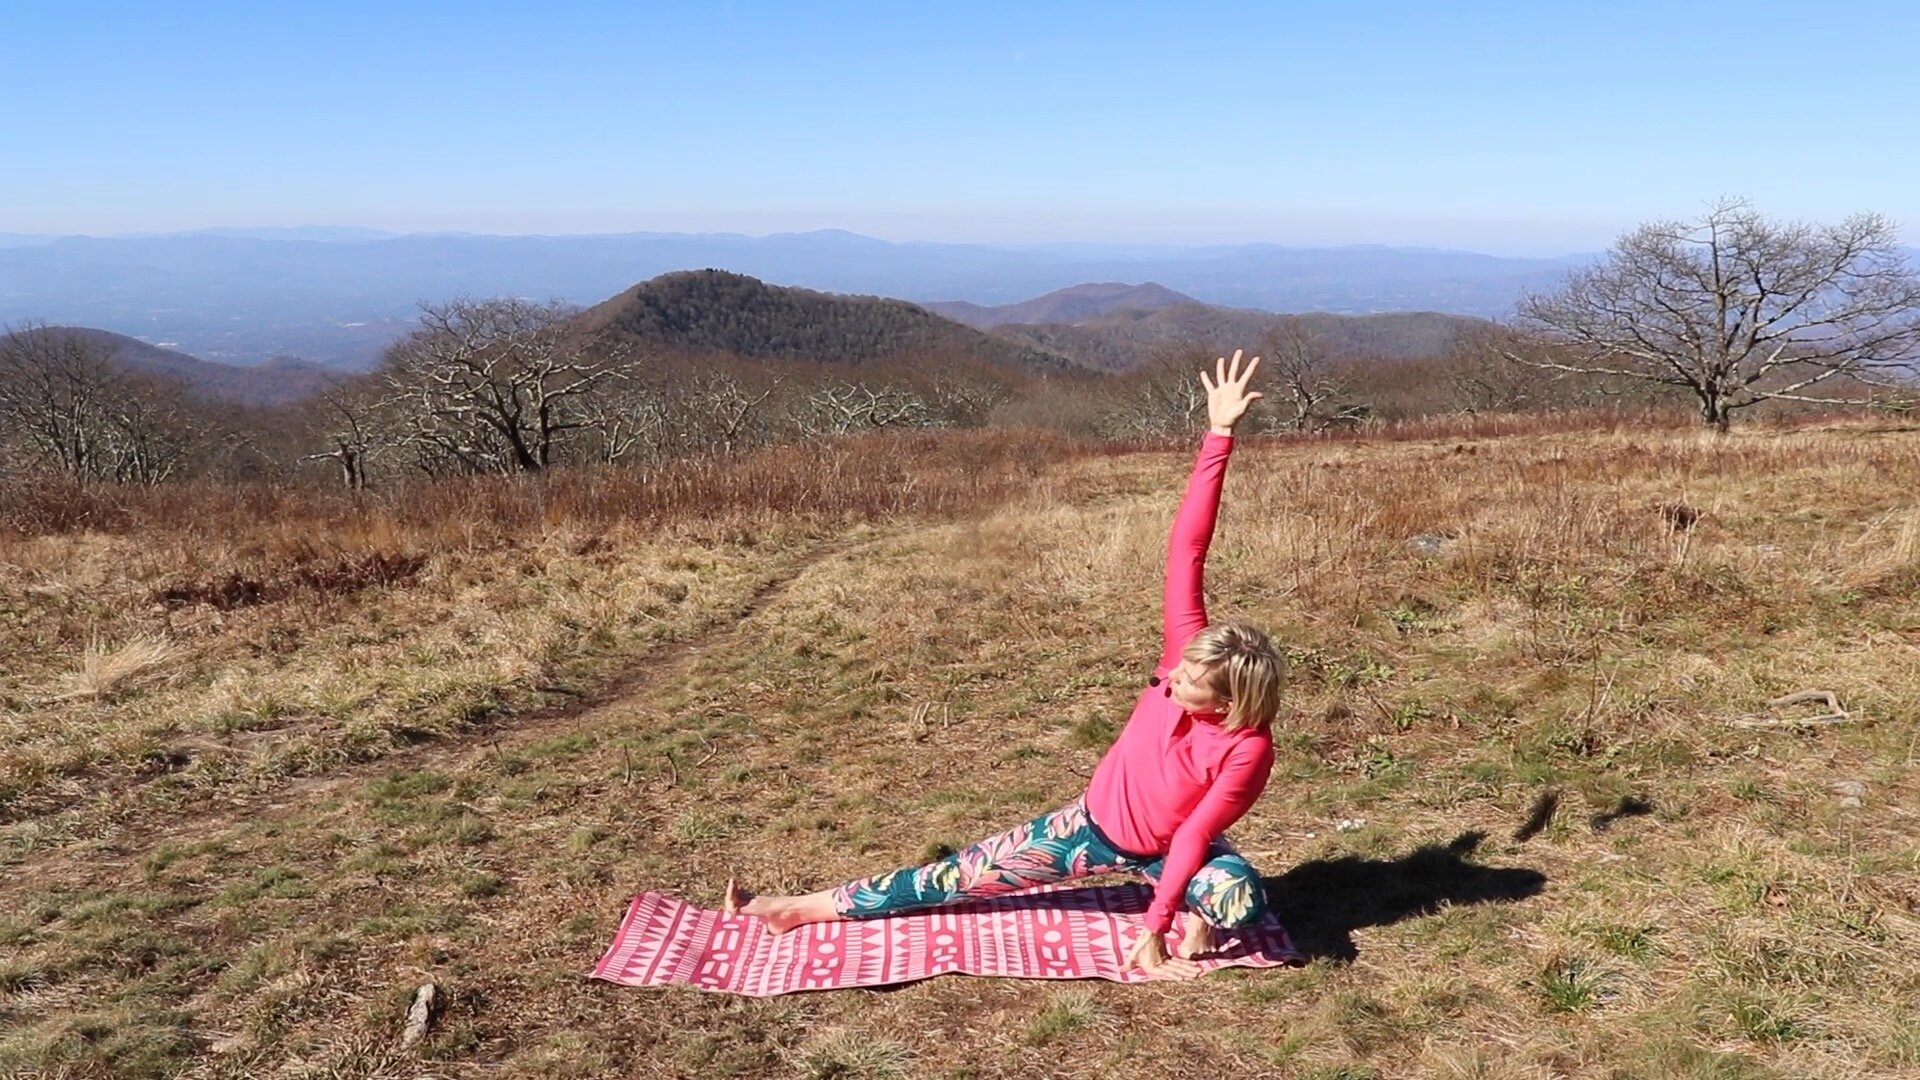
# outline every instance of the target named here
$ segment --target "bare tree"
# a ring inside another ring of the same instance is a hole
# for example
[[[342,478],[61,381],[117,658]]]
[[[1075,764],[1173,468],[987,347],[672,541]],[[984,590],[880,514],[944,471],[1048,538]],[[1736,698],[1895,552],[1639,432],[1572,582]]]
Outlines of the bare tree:
[[[1834,226],[1770,222],[1743,200],[1725,199],[1696,221],[1648,223],[1621,238],[1597,266],[1573,272],[1557,292],[1527,296],[1520,306],[1520,326],[1539,332],[1551,347],[1544,351],[1506,350],[1515,361],[1567,372],[1642,380],[1688,390],[1697,398],[1703,423],[1724,433],[1735,411],[1769,399],[1869,405],[1870,400],[1823,398],[1808,392],[1841,375],[1856,383],[1875,383],[1912,366],[1920,350],[1920,283],[1899,255],[1895,225],[1878,214],[1855,215]]]
[[[120,483],[155,485],[172,478],[189,462],[210,426],[200,417],[179,386],[158,379],[133,376],[120,381],[111,400],[105,403],[106,420],[103,461],[111,467],[111,478]]]
[[[1453,410],[1465,413],[1508,413],[1550,404],[1548,383],[1554,376],[1541,369],[1517,362],[1509,354],[1524,345],[1514,340],[1513,330],[1491,324],[1457,332],[1447,352],[1436,364]]]
[[[710,359],[700,364],[669,357],[645,364],[626,363],[621,377],[600,387],[581,403],[595,438],[596,457],[605,464],[634,463],[649,465],[677,457],[710,454],[731,456],[776,438],[767,406],[784,383],[780,376],[731,371]]]
[[[757,394],[731,376],[716,375],[697,382],[691,391],[698,399],[706,403],[709,414],[715,422],[712,431],[719,441],[720,452],[730,456],[745,448],[749,421],[774,392],[774,387],[761,387]]]
[[[1272,422],[1295,431],[1308,431],[1336,422],[1356,422],[1364,417],[1351,416],[1335,405],[1348,391],[1334,369],[1334,358],[1322,338],[1297,321],[1288,320],[1270,334],[1262,351],[1272,371],[1267,378],[1271,396],[1282,396],[1290,403],[1292,416],[1283,417],[1276,413]]]
[[[333,448],[303,456],[302,461],[332,460],[340,470],[343,483],[350,490],[364,490],[368,485],[368,470],[377,455],[397,440],[385,425],[377,388],[363,383],[346,383],[334,381],[320,394],[318,404],[325,418],[323,438]]]
[[[1101,428],[1107,434],[1116,436],[1155,437],[1176,434],[1197,434],[1206,424],[1206,396],[1204,388],[1192,374],[1210,358],[1197,353],[1180,355],[1163,354],[1148,360],[1117,378],[1115,406],[1104,416]]]
[[[837,380],[814,388],[803,400],[799,424],[809,434],[845,434],[891,427],[927,426],[932,420],[928,401],[912,388],[889,383],[872,384],[865,380]]]
[[[0,420],[31,459],[83,481],[158,484],[180,473],[210,434],[213,424],[174,381],[126,370],[111,346],[76,329],[33,324],[0,335]]]
[[[630,372],[627,377],[608,383],[584,403],[590,427],[598,436],[597,459],[606,464],[632,463],[655,464],[668,456],[674,433],[674,399],[665,388],[636,372]]]
[[[433,473],[451,468],[477,472],[539,471],[555,463],[556,447],[563,436],[592,422],[583,400],[600,385],[620,377],[619,356],[590,350],[566,325],[575,310],[565,305],[506,298],[478,301],[464,299],[423,308],[420,328],[388,350],[378,371],[406,420],[408,441],[414,446],[422,467]]]
[[[124,388],[127,377],[107,346],[65,328],[36,323],[8,330],[0,339],[0,417],[34,457],[82,481],[110,478],[113,473],[111,431],[113,416],[111,405]]]
[[[938,425],[971,426],[984,423],[993,410],[1012,397],[1012,391],[1002,382],[954,373],[943,373],[935,376],[925,395],[931,423]]]

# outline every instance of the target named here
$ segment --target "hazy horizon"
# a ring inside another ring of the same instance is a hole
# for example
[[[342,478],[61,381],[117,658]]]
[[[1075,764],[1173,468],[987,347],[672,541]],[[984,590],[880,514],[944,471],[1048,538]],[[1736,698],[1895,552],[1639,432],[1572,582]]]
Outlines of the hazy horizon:
[[[1343,248],[1384,248],[1532,258],[1558,258],[1592,254],[1605,246],[1605,241],[1582,248],[1553,248],[1510,250],[1432,242],[1329,238],[1290,240],[1255,237],[1236,239],[1225,236],[1192,240],[1070,237],[1052,239],[988,238],[954,239],[914,235],[887,235],[837,224],[760,230],[733,228],[688,229],[644,228],[561,231],[505,231],[448,227],[414,228],[369,225],[361,222],[329,223],[303,221],[293,224],[244,224],[220,223],[172,229],[64,232],[0,229],[0,236],[49,240],[71,238],[110,240],[145,239],[221,235],[328,242],[374,241],[384,239],[454,237],[493,238],[614,238],[655,235],[757,240],[825,234],[840,234],[897,245],[943,245],[1022,249],[1127,249],[1181,251],[1209,248],[1265,246],[1306,250],[1335,250]]]

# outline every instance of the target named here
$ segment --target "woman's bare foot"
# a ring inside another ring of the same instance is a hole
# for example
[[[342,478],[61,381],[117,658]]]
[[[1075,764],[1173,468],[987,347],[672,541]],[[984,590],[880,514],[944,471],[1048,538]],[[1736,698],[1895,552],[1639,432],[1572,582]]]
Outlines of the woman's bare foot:
[[[832,892],[826,891],[798,896],[762,896],[754,894],[739,885],[735,879],[729,879],[723,904],[723,911],[730,916],[749,916],[761,919],[771,933],[778,935],[801,925],[838,920],[840,916],[834,906]]]
[[[1216,931],[1210,924],[1197,917],[1189,915],[1186,920],[1186,924],[1182,938],[1172,951],[1177,956],[1183,959],[1192,960],[1211,952],[1217,947]]]

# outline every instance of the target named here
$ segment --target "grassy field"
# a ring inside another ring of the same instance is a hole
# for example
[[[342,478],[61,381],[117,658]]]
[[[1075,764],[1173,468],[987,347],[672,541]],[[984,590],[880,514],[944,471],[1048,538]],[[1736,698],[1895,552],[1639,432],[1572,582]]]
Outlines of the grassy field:
[[[330,511],[324,522],[123,511],[104,532],[61,526],[0,544],[0,1076],[806,1076],[1825,1077],[1920,1075],[1920,726],[1920,431],[1853,424],[1707,437],[1688,431],[1606,430],[1242,446],[1232,468],[1210,571],[1212,612],[1269,626],[1296,659],[1273,783],[1235,835],[1314,961],[1309,967],[1136,987],[941,978],[899,990],[748,1000],[584,982],[635,889],[659,887],[711,902],[730,871],[763,888],[810,888],[918,858],[1066,801],[1080,790],[1154,659],[1160,556],[1191,451],[1103,455],[988,441],[861,444],[801,497],[781,493],[824,467],[819,455],[710,474],[671,506],[584,487],[479,514],[474,503]],[[396,1046],[408,996],[430,979],[452,995],[435,1032],[414,1051]],[[1779,724],[1823,709],[1767,702],[1805,688],[1837,692],[1846,723]],[[1551,791],[1558,811],[1528,840],[1514,832]]]

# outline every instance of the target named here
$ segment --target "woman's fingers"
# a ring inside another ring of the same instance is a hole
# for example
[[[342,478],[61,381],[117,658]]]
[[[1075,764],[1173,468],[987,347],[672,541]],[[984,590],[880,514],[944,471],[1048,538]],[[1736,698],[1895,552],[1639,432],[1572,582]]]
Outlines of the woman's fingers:
[[[1143,932],[1136,940],[1128,954],[1127,962],[1130,967],[1135,967],[1150,974],[1154,974],[1166,957],[1163,940],[1157,936]]]
[[[1237,390],[1243,390],[1260,364],[1261,357],[1257,355],[1247,359],[1244,372],[1241,367],[1244,350],[1236,349],[1230,361],[1227,357],[1217,357],[1215,370],[1211,380],[1203,369],[1199,378],[1210,394],[1225,386],[1231,385]],[[1243,393],[1241,396],[1250,400],[1260,395]]]
[[[1215,385],[1223,385],[1229,383],[1244,384],[1257,368],[1261,358],[1257,356],[1247,359],[1245,371],[1240,370],[1245,350],[1236,349],[1230,361],[1227,357],[1216,357]],[[1205,377],[1204,371],[1202,375],[1203,381]]]
[[[1170,956],[1149,970],[1149,974],[1157,978],[1183,980],[1197,977],[1204,972],[1194,961],[1174,956]]]
[[[1138,968],[1154,979],[1192,979],[1204,972],[1196,962],[1168,954],[1165,948],[1164,939],[1157,935],[1142,933],[1129,952],[1127,959],[1128,966]]]

